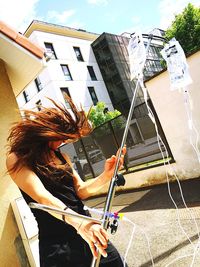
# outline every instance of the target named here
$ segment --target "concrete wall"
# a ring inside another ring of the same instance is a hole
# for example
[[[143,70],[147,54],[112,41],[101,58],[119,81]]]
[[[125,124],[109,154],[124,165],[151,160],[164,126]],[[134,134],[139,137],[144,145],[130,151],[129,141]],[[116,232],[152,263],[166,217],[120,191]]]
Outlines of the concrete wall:
[[[167,70],[147,82],[146,86],[158,116],[167,140],[173,155],[175,162],[170,165],[155,167],[145,170],[135,172],[126,175],[126,185],[117,190],[124,190],[168,182],[167,181],[167,174],[170,180],[175,180],[175,174],[179,180],[188,179],[200,177],[200,163],[196,154],[190,142],[190,133],[194,138],[194,129],[191,133],[188,126],[188,121],[184,101],[183,92],[180,90],[171,91],[170,87],[169,76]],[[192,110],[193,122],[200,136],[200,77],[199,73],[200,65],[200,52],[197,52],[186,59],[189,65],[189,71],[192,78],[193,82],[188,88],[190,93],[190,99]],[[108,187],[105,187],[100,194],[107,192]],[[200,141],[199,139],[198,144],[200,150]]]
[[[175,160],[174,168],[176,172],[182,179],[198,177],[200,174],[200,163],[196,154],[190,142],[190,135],[194,138],[194,130],[190,132],[188,125],[188,120],[187,116],[183,90],[170,90],[169,77],[168,73],[165,72],[149,81],[146,85],[151,98],[159,118]],[[189,69],[193,82],[187,89],[189,90],[192,109],[193,122],[199,134],[200,132],[200,121],[199,117],[200,111],[200,107],[199,103],[200,99],[200,78],[199,74],[200,60],[200,52],[197,52],[188,58]]]
[[[4,63],[0,58],[0,120],[1,124],[0,137],[0,149],[1,153],[0,160],[0,205],[1,209],[0,216],[0,264],[1,267],[13,266],[15,267],[22,266],[28,266],[25,258],[23,246],[21,240],[10,203],[14,199],[21,195],[20,194],[19,191],[11,179],[6,173],[6,168],[5,164],[6,158],[6,150],[5,146],[9,128],[11,123],[19,119],[20,117],[18,111],[16,100],[11,86],[6,72]]]
[[[175,173],[179,179],[188,179],[195,178],[200,176],[200,163],[196,154],[190,142],[190,134],[194,137],[194,131],[189,131],[188,122],[184,101],[183,90],[176,90],[172,91],[170,88],[169,76],[167,70],[159,75],[147,82],[146,86],[158,116],[172,153],[174,157],[175,163],[171,164],[171,166],[166,166],[157,167],[127,175],[127,183],[126,188],[131,188],[145,185],[156,184],[163,182],[166,182],[166,171],[168,174],[170,179],[174,179]],[[193,81],[193,83],[187,87],[190,93],[190,101],[192,109],[193,122],[199,134],[200,134],[200,89],[200,77],[199,73],[200,65],[200,52],[197,52],[186,59],[189,65],[189,71]],[[198,145],[200,150],[200,142],[199,140]]]

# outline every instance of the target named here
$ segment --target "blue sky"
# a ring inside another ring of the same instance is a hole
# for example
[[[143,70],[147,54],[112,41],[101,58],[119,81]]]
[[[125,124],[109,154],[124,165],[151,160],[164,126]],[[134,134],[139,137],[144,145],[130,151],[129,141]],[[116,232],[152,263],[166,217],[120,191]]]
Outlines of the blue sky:
[[[148,32],[154,28],[166,29],[170,24],[174,17],[174,15],[180,13],[186,5],[190,2],[200,7],[200,0],[119,0],[5,0],[0,0],[0,19],[12,26],[19,31],[24,32],[33,19],[36,19],[48,22],[71,27],[85,29],[85,30],[97,33],[108,32],[118,34],[125,32],[132,32],[137,29],[139,29],[143,32]]]

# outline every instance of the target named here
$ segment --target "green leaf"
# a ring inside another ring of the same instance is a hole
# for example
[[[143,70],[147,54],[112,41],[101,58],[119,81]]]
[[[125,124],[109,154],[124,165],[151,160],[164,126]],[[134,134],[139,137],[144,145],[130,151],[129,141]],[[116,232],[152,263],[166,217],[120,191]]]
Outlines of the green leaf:
[[[117,110],[111,111],[109,111],[105,112],[106,104],[103,102],[98,102],[96,106],[93,106],[91,110],[89,115],[89,119],[92,123],[93,127],[95,128],[110,120],[111,120],[116,117],[117,117],[122,114]]]
[[[167,30],[165,34],[165,38],[169,40],[175,37],[178,42],[179,40],[179,42],[186,54],[196,50],[196,49],[200,48],[200,8],[194,6],[190,3],[189,3],[182,13],[175,16],[175,18],[171,25]]]

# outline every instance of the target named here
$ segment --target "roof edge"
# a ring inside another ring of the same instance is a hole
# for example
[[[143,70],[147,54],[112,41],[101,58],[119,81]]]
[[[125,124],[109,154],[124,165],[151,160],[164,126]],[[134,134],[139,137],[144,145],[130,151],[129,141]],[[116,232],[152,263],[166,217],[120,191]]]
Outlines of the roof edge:
[[[8,25],[2,21],[0,19],[0,33],[4,34],[6,36],[15,42],[19,45],[27,50],[33,54],[37,57],[41,59],[43,58],[44,54],[44,49],[33,43],[26,37],[22,35],[22,34],[18,32],[13,28]]]
[[[30,37],[31,34],[35,31],[39,31],[43,32],[52,33],[60,35],[67,36],[76,37],[76,33],[77,35],[77,37],[82,39],[89,40],[93,40],[95,39],[100,35],[96,33],[89,32],[83,29],[77,29],[66,26],[55,24],[37,20],[33,20],[25,31],[24,34],[26,37]]]

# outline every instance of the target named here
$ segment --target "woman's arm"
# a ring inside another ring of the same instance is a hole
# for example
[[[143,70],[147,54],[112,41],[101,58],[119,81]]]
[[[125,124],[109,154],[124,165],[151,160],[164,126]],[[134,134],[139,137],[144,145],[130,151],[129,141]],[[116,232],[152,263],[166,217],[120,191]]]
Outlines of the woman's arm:
[[[115,157],[114,154],[111,158],[107,159],[104,166],[104,170],[102,174],[101,174],[97,177],[93,179],[83,182],[75,170],[73,170],[74,176],[74,182],[77,193],[81,199],[85,199],[91,196],[96,194],[106,183],[110,181],[114,173],[116,163],[117,159],[117,154]],[[124,147],[121,155],[119,169],[121,169],[123,165],[124,160],[124,156],[126,153],[126,147]]]
[[[35,173],[25,166],[14,172],[10,172],[11,177],[18,187],[32,198],[32,199],[41,204],[52,206],[57,208],[64,209],[66,206],[62,201],[52,195],[44,186],[38,177]],[[97,241],[99,245],[98,248],[100,252],[103,256],[106,256],[105,247],[106,249],[108,237],[107,233],[100,225],[93,222],[89,222],[84,220],[80,218],[71,217],[66,214],[65,220],[68,224],[72,225],[78,232],[88,243],[94,256],[98,255],[97,254],[96,248],[94,245]],[[17,156],[12,152],[7,158],[6,164],[9,171],[17,160]],[[58,214],[50,212],[50,214],[60,220],[62,220],[62,216]],[[77,213],[70,209],[66,209],[71,212],[75,214]]]
[[[36,174],[27,167],[23,166],[18,170],[14,172],[10,172],[10,175],[13,180],[19,188],[32,198],[32,199],[41,204],[52,206],[62,209],[66,208],[65,207],[65,204],[57,198],[52,195],[44,186]],[[7,157],[7,161],[6,162],[8,171],[10,170],[17,159],[17,156],[13,153]],[[55,217],[61,220],[62,220],[61,216],[57,214],[51,214]],[[66,218],[69,222],[71,224],[70,222],[71,218]],[[74,226],[76,229],[76,223],[74,220]]]

